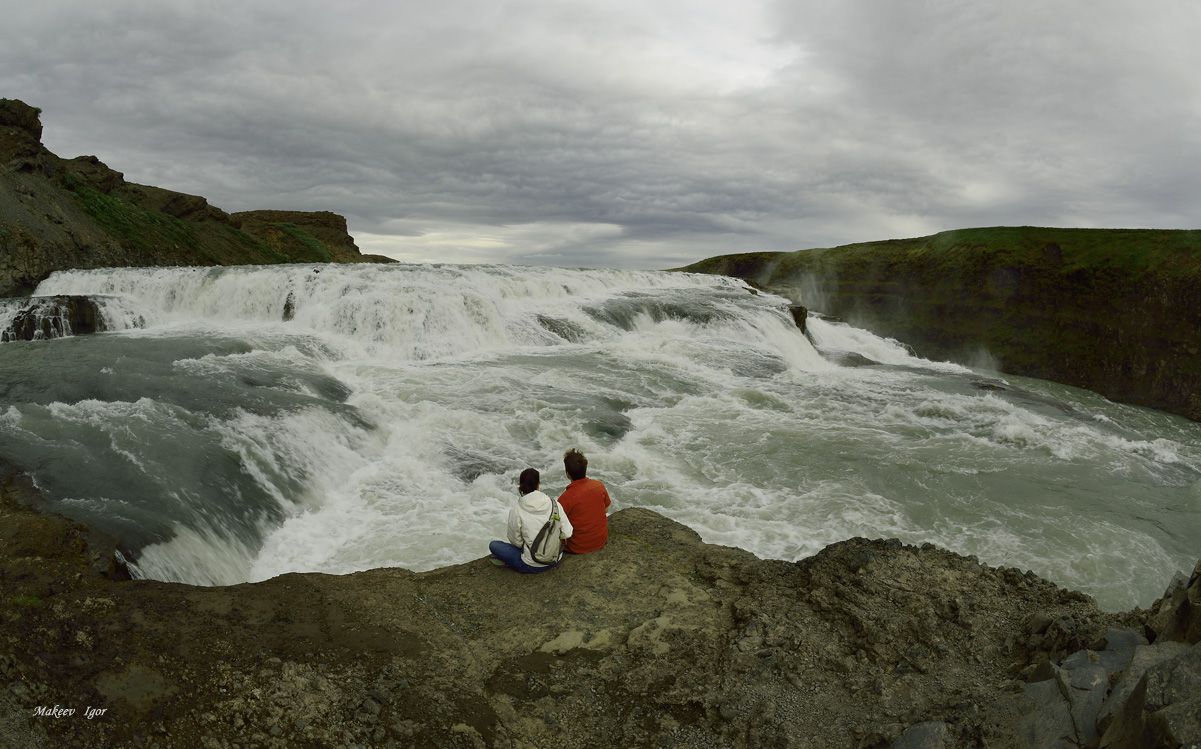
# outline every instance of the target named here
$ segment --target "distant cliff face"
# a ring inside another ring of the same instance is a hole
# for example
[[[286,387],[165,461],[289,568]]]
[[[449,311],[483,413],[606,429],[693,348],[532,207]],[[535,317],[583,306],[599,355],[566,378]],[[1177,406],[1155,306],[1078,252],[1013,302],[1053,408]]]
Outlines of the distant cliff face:
[[[289,262],[326,262],[345,263],[378,262],[386,263],[395,262],[392,258],[378,255],[363,255],[348,232],[347,221],[343,216],[327,211],[306,212],[275,210],[258,210],[230,214],[229,219],[233,226],[274,251],[294,259]]]
[[[93,155],[63,160],[42,146],[39,110],[20,101],[0,99],[0,296],[27,294],[53,270],[97,267],[260,264],[296,262],[389,262],[388,258],[360,255],[343,217],[327,212],[254,211],[231,216],[200,197],[126,182],[122,174],[107,167]]]
[[[1051,380],[1092,390],[1113,400],[1149,406],[1201,421],[1201,231],[1048,229],[1024,227],[962,230],[917,239],[888,241],[789,253],[759,253],[711,258],[682,270],[744,277],[809,307],[912,345],[919,355],[973,364],[990,360],[1005,372]]]

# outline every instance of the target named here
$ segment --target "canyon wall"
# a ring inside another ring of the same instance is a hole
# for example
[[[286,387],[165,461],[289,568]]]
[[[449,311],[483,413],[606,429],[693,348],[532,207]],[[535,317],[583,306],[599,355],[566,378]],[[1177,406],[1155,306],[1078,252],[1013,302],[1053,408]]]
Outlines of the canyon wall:
[[[920,238],[867,243],[789,253],[755,253],[714,257],[679,270],[740,277],[816,311],[907,343],[922,357],[954,361],[1086,388],[1115,401],[1142,405],[1201,420],[1201,393],[1196,386],[1201,367],[1201,231],[1068,229],[1017,227],[957,230]]]

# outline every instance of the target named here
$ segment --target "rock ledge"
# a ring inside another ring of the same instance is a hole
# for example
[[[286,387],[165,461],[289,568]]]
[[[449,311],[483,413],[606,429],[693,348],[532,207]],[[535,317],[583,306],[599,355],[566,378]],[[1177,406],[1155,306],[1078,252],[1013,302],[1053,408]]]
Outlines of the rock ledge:
[[[38,500],[26,478],[9,473],[0,486],[0,577],[5,583],[0,633],[0,744],[13,747],[234,746],[631,747],[878,747],[1027,746],[1034,735],[1046,746],[1176,746],[1201,740],[1201,646],[1197,645],[1201,566],[1148,611],[1102,614],[1090,598],[1015,569],[991,568],[943,549],[853,538],[796,563],[759,559],[745,550],[704,544],[692,530],[643,508],[614,513],[607,547],[529,578],[480,560],[419,574],[402,569],[378,569],[350,575],[288,574],[257,584],[206,588],[150,581],[118,581],[110,545],[69,520],[28,509]]]

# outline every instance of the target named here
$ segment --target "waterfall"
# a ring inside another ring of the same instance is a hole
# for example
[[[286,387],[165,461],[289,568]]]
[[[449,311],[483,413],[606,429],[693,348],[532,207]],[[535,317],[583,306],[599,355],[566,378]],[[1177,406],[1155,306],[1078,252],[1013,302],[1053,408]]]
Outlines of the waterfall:
[[[787,301],[728,278],[678,273],[506,266],[364,265],[94,269],[54,273],[36,293],[94,300],[102,335],[0,344],[0,454],[30,474],[57,510],[115,535],[131,550],[135,575],[201,584],[237,583],[294,571],[348,572],[386,565],[422,570],[474,559],[499,535],[522,468],[537,467],[549,495],[563,489],[562,453],[573,446],[589,455],[591,475],[608,485],[616,507],[646,506],[693,527],[709,542],[739,546],[765,557],[795,560],[852,535],[932,542],[996,565],[1018,566],[1093,595],[1112,610],[1151,603],[1164,576],[1200,557],[1201,425],[1058,385],[920,359],[904,345],[834,321],[811,317],[807,335],[797,328]]]

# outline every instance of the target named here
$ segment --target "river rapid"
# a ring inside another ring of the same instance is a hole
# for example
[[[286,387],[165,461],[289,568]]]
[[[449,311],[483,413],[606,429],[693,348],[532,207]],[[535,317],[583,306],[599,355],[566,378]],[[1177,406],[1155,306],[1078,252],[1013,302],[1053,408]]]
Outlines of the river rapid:
[[[536,467],[552,497],[566,486],[561,453],[576,446],[590,458],[589,475],[607,483],[616,509],[647,506],[695,529],[707,542],[743,547],[762,557],[797,560],[852,535],[933,543],[993,565],[1018,567],[1093,596],[1107,611],[1150,605],[1176,570],[1189,571],[1201,553],[1201,425],[1169,414],[1113,403],[1081,389],[916,358],[904,345],[837,322],[810,317],[808,337],[796,328],[785,301],[724,277],[674,273],[505,266],[396,264],[94,270],[55,273],[35,293],[89,295],[99,301],[109,333],[0,345],[0,454],[34,477],[50,508],[114,535],[129,551],[135,576],[208,585],[261,580],[289,571],[344,573],[387,565],[422,571],[484,556],[489,540],[500,537],[521,469]]]

